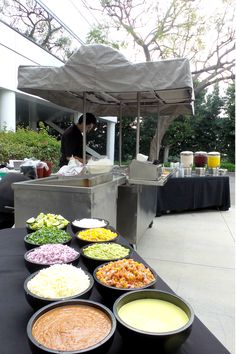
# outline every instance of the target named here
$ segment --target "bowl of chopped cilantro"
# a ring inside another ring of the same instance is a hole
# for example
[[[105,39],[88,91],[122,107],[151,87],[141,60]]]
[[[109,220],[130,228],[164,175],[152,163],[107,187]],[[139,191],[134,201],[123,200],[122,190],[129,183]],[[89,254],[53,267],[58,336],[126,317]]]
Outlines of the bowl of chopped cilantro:
[[[58,229],[55,227],[44,227],[32,233],[27,234],[24,238],[24,241],[26,249],[29,250],[36,247],[47,244],[64,244],[68,245],[71,243],[72,237],[70,234],[63,230]]]

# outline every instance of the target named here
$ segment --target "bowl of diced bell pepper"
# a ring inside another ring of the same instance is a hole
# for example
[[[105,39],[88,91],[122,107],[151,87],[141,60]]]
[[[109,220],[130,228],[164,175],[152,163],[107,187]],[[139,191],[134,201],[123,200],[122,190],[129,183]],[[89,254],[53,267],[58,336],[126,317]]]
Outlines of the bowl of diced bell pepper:
[[[141,262],[135,260],[131,258],[125,258],[115,261],[107,262],[95,268],[93,274],[98,290],[104,298],[110,302],[114,302],[118,297],[126,292],[148,288],[151,288],[155,286],[157,279],[157,275],[155,271]]]

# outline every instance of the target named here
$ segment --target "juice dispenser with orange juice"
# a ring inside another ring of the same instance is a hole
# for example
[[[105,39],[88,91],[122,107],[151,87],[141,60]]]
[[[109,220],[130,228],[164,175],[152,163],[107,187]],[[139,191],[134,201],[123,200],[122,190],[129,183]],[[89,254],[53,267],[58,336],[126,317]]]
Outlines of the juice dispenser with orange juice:
[[[220,166],[220,153],[218,152],[210,152],[207,154],[208,158],[208,168],[219,168]]]

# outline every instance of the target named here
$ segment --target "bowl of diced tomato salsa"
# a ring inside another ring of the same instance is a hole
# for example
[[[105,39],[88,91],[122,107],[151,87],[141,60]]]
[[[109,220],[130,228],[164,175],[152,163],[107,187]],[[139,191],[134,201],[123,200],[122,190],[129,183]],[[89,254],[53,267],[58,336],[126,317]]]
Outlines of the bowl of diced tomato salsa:
[[[151,288],[155,286],[157,279],[157,275],[155,271],[141,262],[135,260],[131,258],[126,258],[115,261],[107,262],[95,268],[93,274],[98,290],[102,296],[109,300],[113,301],[126,292],[148,288]]]

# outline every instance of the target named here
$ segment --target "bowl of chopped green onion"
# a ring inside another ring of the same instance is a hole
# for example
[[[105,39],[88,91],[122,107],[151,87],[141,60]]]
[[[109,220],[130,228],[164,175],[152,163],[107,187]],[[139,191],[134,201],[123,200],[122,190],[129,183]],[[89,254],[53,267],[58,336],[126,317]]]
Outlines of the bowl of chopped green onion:
[[[64,230],[61,230],[54,227],[44,227],[32,233],[27,234],[24,238],[24,241],[26,249],[29,250],[36,247],[47,244],[61,244],[68,245],[71,243],[72,237],[69,233]]]
[[[97,243],[91,243],[82,247],[80,251],[83,258],[83,261],[86,266],[91,270],[95,269],[97,266],[105,262],[119,260],[119,259],[128,258],[131,256],[133,249],[130,247],[125,245],[125,246],[115,242],[100,242],[102,243],[95,242]]]

